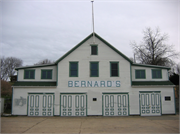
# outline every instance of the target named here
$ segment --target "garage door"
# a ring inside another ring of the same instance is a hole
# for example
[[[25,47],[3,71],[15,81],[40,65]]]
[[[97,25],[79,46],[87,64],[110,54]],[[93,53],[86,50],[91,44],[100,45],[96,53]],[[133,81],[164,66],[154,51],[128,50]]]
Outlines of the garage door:
[[[103,116],[128,116],[129,114],[128,96],[128,93],[124,94],[114,94],[116,93],[112,94],[114,93],[110,94],[104,93],[103,96]]]
[[[61,106],[60,115],[63,116],[86,116],[87,107],[86,106],[86,94],[61,94],[60,97],[61,103],[60,101]]]
[[[54,97],[53,96],[55,95],[51,94],[29,94],[28,97],[28,116],[53,116],[53,102],[54,98],[53,100]]]
[[[156,116],[161,115],[161,96],[160,92],[140,92],[140,106],[141,116]]]

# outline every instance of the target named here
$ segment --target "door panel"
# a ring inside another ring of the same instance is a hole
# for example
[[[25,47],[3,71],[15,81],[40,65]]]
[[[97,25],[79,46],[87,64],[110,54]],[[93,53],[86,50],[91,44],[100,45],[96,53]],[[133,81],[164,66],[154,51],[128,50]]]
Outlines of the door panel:
[[[61,94],[61,103],[60,101],[61,107],[61,114],[59,115],[64,116],[86,116],[86,94]]]
[[[28,97],[29,101],[28,102],[28,116],[53,116],[53,95],[49,94],[29,94]]]
[[[103,94],[103,115],[106,116],[128,116],[128,94]]]
[[[152,116],[161,115],[161,101],[160,99],[161,97],[159,92],[141,92],[140,95],[140,108],[141,116]]]

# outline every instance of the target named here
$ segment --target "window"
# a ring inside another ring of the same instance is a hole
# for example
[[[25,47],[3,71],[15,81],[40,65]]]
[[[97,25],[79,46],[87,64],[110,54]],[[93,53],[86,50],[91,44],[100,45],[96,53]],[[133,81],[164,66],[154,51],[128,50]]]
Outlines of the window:
[[[171,101],[171,97],[169,96],[165,96],[165,101]]]
[[[24,79],[35,79],[35,70],[24,70]]]
[[[91,45],[91,55],[98,55],[98,46],[96,45]]]
[[[93,77],[99,77],[99,63],[97,62],[90,62],[90,76]]]
[[[146,78],[145,71],[146,70],[135,70],[135,78],[138,79],[145,79]]]
[[[162,78],[162,73],[160,69],[152,69],[152,78],[157,79]]]
[[[70,62],[70,69],[69,76],[72,77],[78,77],[78,62]]]
[[[52,79],[52,70],[41,70],[41,79]]]
[[[110,76],[113,77],[118,77],[119,75],[119,68],[118,64],[120,63],[117,62],[110,62]]]

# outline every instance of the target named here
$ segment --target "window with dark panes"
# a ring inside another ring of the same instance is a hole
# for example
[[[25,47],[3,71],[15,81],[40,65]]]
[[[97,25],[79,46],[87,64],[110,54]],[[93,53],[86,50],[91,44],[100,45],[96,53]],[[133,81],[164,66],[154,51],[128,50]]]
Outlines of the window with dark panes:
[[[96,45],[92,45],[91,48],[91,55],[97,55],[98,53],[98,46]]]
[[[110,69],[111,73],[111,76],[119,76],[118,63],[119,62],[111,62],[110,65],[111,71]]]
[[[153,69],[152,72],[152,78],[162,78],[162,73],[160,69]]]
[[[145,70],[135,70],[135,78],[138,79],[145,79]]]
[[[78,77],[78,62],[70,62],[70,69],[69,76],[72,77]]]
[[[41,79],[52,79],[52,70],[41,70]]]
[[[35,77],[35,70],[24,70],[24,79],[34,79]]]
[[[171,97],[169,96],[165,96],[165,101],[171,101]]]
[[[90,76],[93,77],[98,77],[99,75],[99,67],[98,62],[90,62]]]

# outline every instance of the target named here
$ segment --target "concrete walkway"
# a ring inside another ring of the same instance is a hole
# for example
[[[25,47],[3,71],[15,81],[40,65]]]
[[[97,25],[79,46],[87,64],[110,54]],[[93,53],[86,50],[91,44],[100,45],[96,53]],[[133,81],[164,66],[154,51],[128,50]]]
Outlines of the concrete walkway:
[[[104,117],[100,116],[80,117],[29,117],[25,116],[11,117],[1,117],[1,133],[80,133],[134,133],[178,133],[179,131],[179,115],[162,115],[164,116],[152,117],[128,116],[129,117]]]

